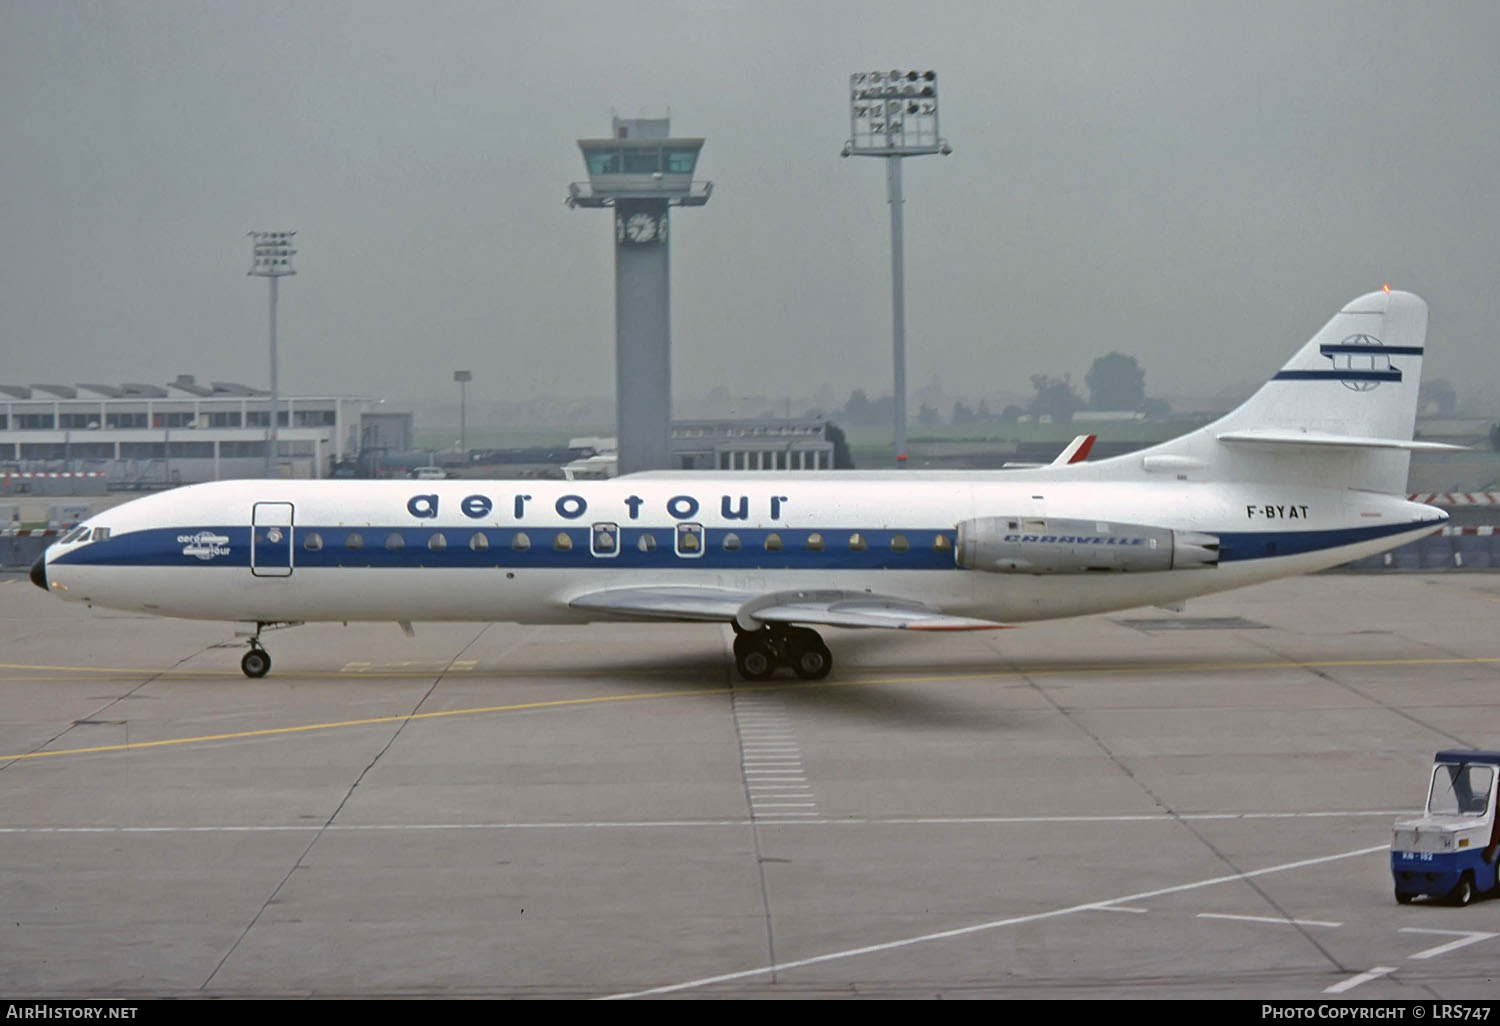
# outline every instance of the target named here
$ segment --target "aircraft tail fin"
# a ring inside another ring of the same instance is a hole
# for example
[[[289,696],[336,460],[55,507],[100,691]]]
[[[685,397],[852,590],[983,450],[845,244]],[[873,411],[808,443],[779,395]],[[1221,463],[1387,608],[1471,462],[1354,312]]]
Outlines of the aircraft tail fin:
[[[1225,417],[1182,438],[1149,449],[1139,455],[1146,470],[1202,469],[1221,480],[1300,480],[1397,494],[1405,492],[1411,450],[1437,447],[1412,441],[1427,323],[1426,302],[1410,293],[1386,289],[1364,295],[1347,304],[1256,393]]]

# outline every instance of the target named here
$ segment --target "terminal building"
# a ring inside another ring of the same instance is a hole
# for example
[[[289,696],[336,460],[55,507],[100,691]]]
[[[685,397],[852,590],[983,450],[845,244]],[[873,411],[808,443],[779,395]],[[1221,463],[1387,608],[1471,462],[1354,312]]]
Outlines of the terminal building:
[[[0,385],[0,462],[10,471],[69,470],[104,474],[115,487],[146,487],[265,475],[271,399],[266,391],[223,381],[204,385],[184,374],[165,387],[147,384]],[[272,462],[272,475],[290,478],[327,477],[334,464],[354,455],[360,446],[362,416],[376,407],[379,401],[363,397],[302,396],[279,398],[278,450]]]

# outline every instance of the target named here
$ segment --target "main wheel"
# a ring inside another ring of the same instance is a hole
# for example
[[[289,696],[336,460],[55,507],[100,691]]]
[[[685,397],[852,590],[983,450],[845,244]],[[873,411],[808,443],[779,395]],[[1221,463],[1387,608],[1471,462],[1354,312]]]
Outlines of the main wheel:
[[[747,633],[736,635],[733,647],[737,670],[745,680],[763,680],[769,678],[774,673],[777,663],[775,655],[764,632]]]
[[[268,653],[264,649],[256,648],[250,650],[242,657],[241,664],[242,671],[248,678],[261,678],[265,676],[271,667],[271,660]]]
[[[831,670],[832,660],[830,651],[819,639],[798,649],[792,657],[791,663],[794,672],[799,678],[811,680],[821,679],[827,676]]]

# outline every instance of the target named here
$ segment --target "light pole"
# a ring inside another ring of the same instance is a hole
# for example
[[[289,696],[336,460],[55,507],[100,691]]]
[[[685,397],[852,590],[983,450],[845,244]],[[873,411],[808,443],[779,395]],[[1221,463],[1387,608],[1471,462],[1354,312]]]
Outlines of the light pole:
[[[466,464],[468,461],[468,453],[466,437],[466,384],[472,380],[472,372],[465,370],[458,370],[454,372],[453,379],[460,385],[460,448]]]
[[[902,215],[901,158],[911,156],[952,153],[949,143],[939,136],[936,73],[930,70],[924,72],[893,70],[855,73],[850,76],[850,100],[851,134],[840,155],[882,157],[887,160],[888,199],[891,209],[894,391],[894,450],[898,466],[906,460],[905,320]]]
[[[248,275],[269,278],[270,344],[270,408],[265,467],[265,477],[272,477],[273,460],[276,455],[279,414],[276,326],[277,284],[280,277],[296,274],[291,265],[291,258],[297,251],[291,247],[295,231],[273,232],[252,232],[253,262]]]

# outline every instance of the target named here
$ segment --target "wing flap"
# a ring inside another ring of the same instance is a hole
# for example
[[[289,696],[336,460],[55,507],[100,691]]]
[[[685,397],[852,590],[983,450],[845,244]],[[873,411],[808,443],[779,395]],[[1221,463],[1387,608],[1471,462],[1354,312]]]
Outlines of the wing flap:
[[[983,619],[949,615],[917,601],[896,597],[838,590],[753,593],[702,586],[646,586],[610,589],[585,594],[570,600],[570,607],[630,619],[658,619],[726,622],[735,621],[749,630],[764,623],[813,624],[844,627],[925,630],[968,630],[1005,628],[1010,625]]]

